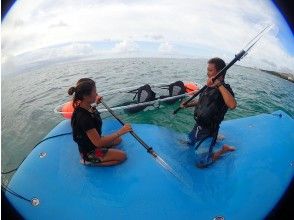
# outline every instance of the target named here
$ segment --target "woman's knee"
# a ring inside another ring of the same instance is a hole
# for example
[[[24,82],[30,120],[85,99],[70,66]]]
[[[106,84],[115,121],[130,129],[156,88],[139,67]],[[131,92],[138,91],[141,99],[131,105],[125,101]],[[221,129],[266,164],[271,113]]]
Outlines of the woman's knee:
[[[120,150],[117,154],[118,160],[122,162],[126,160],[127,158],[127,156],[125,152],[121,151]]]
[[[114,160],[122,162],[127,159],[126,153],[120,150],[114,149],[110,149],[108,153],[107,158],[105,158],[103,159],[110,160]]]

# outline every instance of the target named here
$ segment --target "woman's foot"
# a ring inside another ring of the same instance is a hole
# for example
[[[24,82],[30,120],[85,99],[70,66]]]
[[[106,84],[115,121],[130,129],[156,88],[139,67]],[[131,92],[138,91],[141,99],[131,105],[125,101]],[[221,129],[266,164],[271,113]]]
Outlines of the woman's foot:
[[[221,141],[224,140],[225,136],[221,134],[218,134],[217,139],[217,141]]]
[[[92,163],[81,158],[80,161],[81,164],[86,165],[91,165]]]

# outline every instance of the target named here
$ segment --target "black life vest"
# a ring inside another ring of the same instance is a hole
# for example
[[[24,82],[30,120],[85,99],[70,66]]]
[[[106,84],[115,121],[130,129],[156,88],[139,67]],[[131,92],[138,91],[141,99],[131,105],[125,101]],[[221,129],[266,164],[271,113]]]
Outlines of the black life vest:
[[[199,126],[210,129],[212,133],[213,132],[219,128],[219,125],[224,118],[224,116],[227,112],[228,108],[225,103],[221,94],[218,89],[209,87],[203,91],[200,95],[198,102],[195,108],[194,114],[194,118]],[[229,85],[225,85],[226,88],[233,94],[233,93],[230,88]]]

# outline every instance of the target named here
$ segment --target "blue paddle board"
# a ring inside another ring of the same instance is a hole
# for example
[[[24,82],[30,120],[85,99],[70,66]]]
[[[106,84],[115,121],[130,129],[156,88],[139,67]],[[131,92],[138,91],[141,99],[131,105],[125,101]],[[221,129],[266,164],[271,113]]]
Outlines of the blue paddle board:
[[[294,120],[282,111],[278,111],[271,114],[265,114],[222,122],[220,132],[225,137],[222,142],[236,147],[236,151],[227,154],[207,168],[201,170],[195,166],[195,155],[193,150],[181,141],[187,136],[166,128],[148,124],[132,124],[134,131],[148,144],[172,167],[178,178],[174,176],[154,160],[152,156],[129,134],[122,137],[123,141],[118,147],[127,153],[128,159],[120,165],[111,167],[93,167],[81,165],[77,145],[72,139],[71,131],[70,120],[63,121],[48,134],[46,138],[61,135],[57,137],[46,139],[32,151],[18,169],[11,180],[8,187],[19,195],[33,202],[25,201],[6,191],[7,198],[25,219],[159,219],[213,219],[220,216],[226,219],[263,219],[272,209],[282,196],[293,177],[294,171]],[[117,121],[106,119],[103,125],[103,134],[107,135],[121,127]]]

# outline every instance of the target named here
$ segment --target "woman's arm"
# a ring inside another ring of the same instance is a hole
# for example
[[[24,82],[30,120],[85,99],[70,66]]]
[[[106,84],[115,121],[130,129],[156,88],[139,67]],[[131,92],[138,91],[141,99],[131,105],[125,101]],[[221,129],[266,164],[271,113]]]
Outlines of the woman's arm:
[[[86,133],[88,137],[91,141],[96,147],[100,148],[105,146],[116,139],[116,138],[120,137],[121,134],[119,132],[113,133],[113,134],[101,137],[95,128],[88,130]]]
[[[122,135],[123,135],[133,130],[129,124],[126,124],[118,131],[110,135],[105,136],[101,137],[95,128],[88,130],[86,133],[88,137],[91,141],[96,147],[103,147],[107,145]]]

